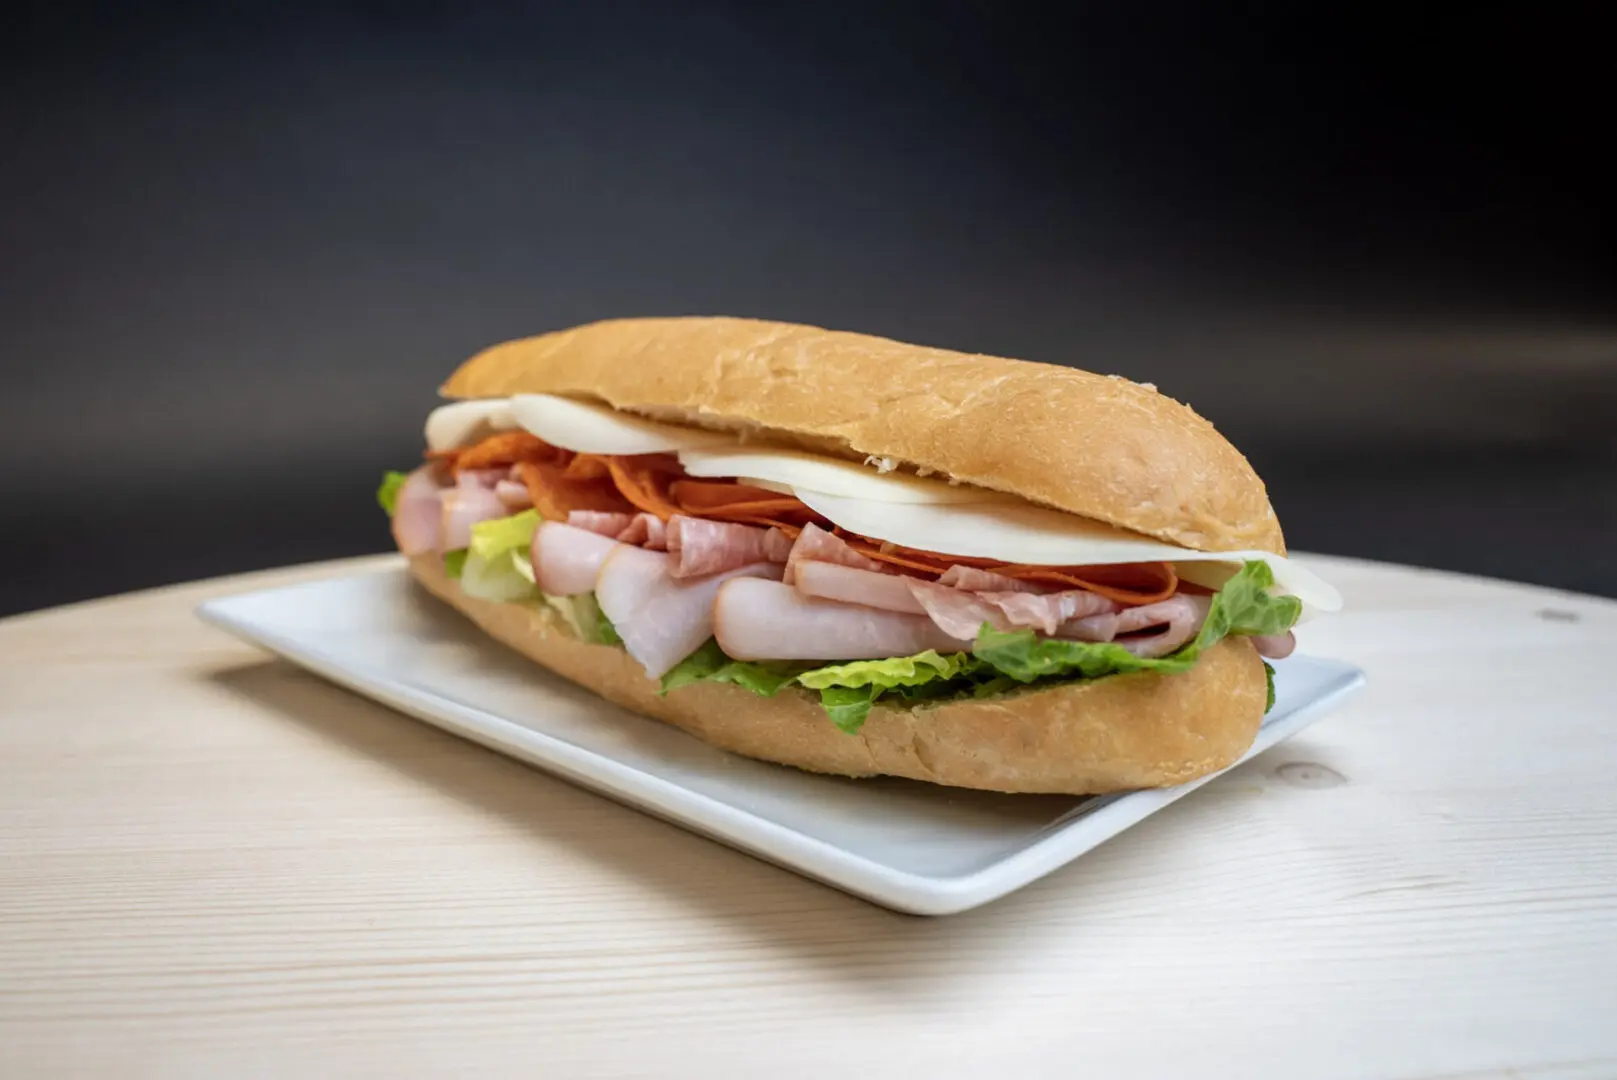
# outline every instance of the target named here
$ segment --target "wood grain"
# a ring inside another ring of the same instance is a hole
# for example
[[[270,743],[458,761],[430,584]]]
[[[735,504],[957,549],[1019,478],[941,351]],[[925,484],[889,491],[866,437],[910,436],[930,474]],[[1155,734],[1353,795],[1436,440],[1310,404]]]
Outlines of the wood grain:
[[[259,654],[194,620],[191,608],[209,596],[376,564],[360,561],[214,581],[0,621],[0,1077],[87,1076],[818,1076],[854,1068],[856,1075],[1461,1077],[1617,1075],[1617,787],[1617,710],[1610,695],[1617,603],[1448,575],[1316,557],[1307,561],[1343,588],[1349,611],[1304,629],[1304,649],[1364,665],[1371,686],[1342,711],[1038,884],[987,908],[942,921],[900,917],[762,864],[415,723]]]

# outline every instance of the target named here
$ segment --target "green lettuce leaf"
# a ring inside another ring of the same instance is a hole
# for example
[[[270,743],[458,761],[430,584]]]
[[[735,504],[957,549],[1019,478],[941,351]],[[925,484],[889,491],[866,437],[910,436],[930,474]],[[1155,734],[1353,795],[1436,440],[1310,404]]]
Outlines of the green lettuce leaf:
[[[463,589],[467,586],[463,568],[470,565],[475,571],[469,592],[491,599],[524,600],[538,599],[552,609],[578,639],[591,643],[614,646],[622,644],[621,639],[591,593],[565,597],[552,596],[539,591],[530,557],[531,537],[543,519],[532,510],[506,518],[473,525],[471,549],[461,553]],[[517,584],[518,577],[527,587]]]
[[[1146,671],[1164,674],[1183,673],[1194,665],[1197,653],[1196,642],[1191,642],[1176,652],[1160,658],[1140,658],[1116,643],[1042,639],[1031,629],[1001,632],[984,623],[974,644],[973,654],[1005,676],[1022,683],[1051,678],[1099,678],[1107,675]]]
[[[661,677],[660,692],[665,695],[673,690],[711,678],[731,660],[719,647],[715,639],[710,639]]]
[[[1209,648],[1230,634],[1262,635],[1283,634],[1294,626],[1301,614],[1302,602],[1294,596],[1277,596],[1270,593],[1275,584],[1272,568],[1266,562],[1253,561],[1247,563],[1215,593],[1209,615],[1195,643],[1202,649]]]
[[[787,665],[770,665],[734,660],[722,651],[715,639],[709,639],[706,643],[664,675],[661,681],[661,693],[665,694],[696,682],[715,681],[735,684],[761,696],[772,697],[794,681],[799,670]]]
[[[805,688],[819,690],[822,707],[837,727],[850,735],[860,730],[877,700],[887,694],[909,701],[945,696],[971,689],[971,683],[963,681],[985,666],[967,653],[940,654],[933,649],[912,656],[875,660],[857,661],[815,668],[798,675],[796,681]]]
[[[601,609],[593,593],[588,593],[566,598],[554,598],[562,602],[570,603],[573,611],[572,622],[578,637],[585,642],[604,645],[621,645],[622,641],[611,622]]]
[[[1020,688],[1022,684],[1003,675],[996,675],[975,683],[971,689],[971,693],[974,698],[981,699],[987,698],[1010,692]]]
[[[457,549],[443,553],[443,564],[446,575],[453,579],[461,578],[468,554],[467,549]]]
[[[837,726],[848,733],[858,732],[877,698],[890,693],[910,701],[971,689],[963,680],[985,667],[967,653],[943,654],[930,650],[913,656],[816,666],[803,664],[742,662],[729,658],[712,638],[662,678],[663,694],[697,682],[716,681],[735,684],[767,698],[794,684],[819,692],[822,707]]]
[[[564,597],[553,596],[534,589],[534,594],[556,613],[575,637],[587,643],[616,646],[623,644],[610,621],[601,611],[594,595],[590,593]],[[527,560],[513,555],[513,560],[520,566],[527,567]]]
[[[529,560],[529,549],[534,532],[541,520],[536,511],[530,510],[511,516],[479,522],[471,526],[469,547],[465,551],[459,576],[462,590],[475,598],[499,602],[539,599],[540,595]]]
[[[479,522],[471,526],[470,553],[490,563],[511,551],[520,551],[526,556],[536,530],[542,519],[536,511],[531,509],[512,516]]]
[[[400,490],[408,478],[408,474],[401,472],[390,470],[384,473],[382,482],[376,493],[377,502],[390,518],[394,515]]]
[[[909,657],[856,661],[812,669],[798,676],[799,684],[811,689],[874,687],[880,690],[917,686],[955,678],[979,666],[968,653],[941,654],[932,649]]]
[[[541,594],[522,571],[527,568],[528,556],[525,550],[508,550],[487,559],[473,551],[466,553],[459,578],[462,591],[475,598],[497,602],[508,602],[539,599]]]
[[[1275,669],[1265,660],[1263,664],[1265,670],[1267,691],[1265,714],[1272,710],[1276,700],[1275,683]]]
[[[863,726],[876,700],[882,693],[881,688],[872,684],[857,687],[830,686],[820,691],[821,706],[836,727],[848,734],[856,734]]]
[[[796,676],[793,671],[762,663],[733,661],[713,676],[717,680],[737,685],[763,697],[772,697],[794,681]]]

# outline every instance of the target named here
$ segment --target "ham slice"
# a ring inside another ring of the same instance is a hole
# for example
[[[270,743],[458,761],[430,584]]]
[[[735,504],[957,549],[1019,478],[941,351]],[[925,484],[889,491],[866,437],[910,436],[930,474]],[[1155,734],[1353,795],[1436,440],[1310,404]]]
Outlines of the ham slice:
[[[770,561],[785,564],[789,559],[791,551],[795,545],[795,537],[779,528],[772,527],[767,530],[765,545],[766,555]]]
[[[1036,593],[1042,591],[1038,585],[1008,577],[991,571],[957,564],[949,567],[938,579],[938,584],[978,592],[1021,592]]]
[[[809,560],[835,564],[873,572],[881,571],[882,564],[861,554],[840,538],[810,522],[802,527],[788,556],[784,582],[794,583],[796,568],[802,561]]]
[[[762,562],[697,579],[677,580],[669,574],[671,558],[658,553],[621,544],[605,559],[594,587],[602,612],[611,620],[626,649],[652,679],[660,678],[714,634],[714,605],[721,586],[735,578],[752,577],[778,578],[782,571],[780,565]]]
[[[580,595],[594,590],[603,564],[611,553],[620,546],[614,539],[586,529],[556,522],[543,522],[535,531],[530,550],[531,563],[534,569],[536,583],[543,592],[558,597]]]
[[[1210,597],[1179,594],[1158,603],[1123,610],[1117,614],[1117,643],[1141,658],[1159,657],[1170,653],[1195,637],[1206,618],[1211,602]],[[1132,637],[1123,636],[1156,626],[1163,627],[1155,633]]]
[[[1253,635],[1249,639],[1261,656],[1273,659],[1285,659],[1295,650],[1296,642],[1294,634],[1289,631],[1281,635]]]
[[[1055,636],[1066,639],[1096,642],[1110,642],[1117,636],[1118,615],[1111,613],[1105,613],[1069,620],[1058,627]]]
[[[838,601],[907,614],[926,614],[926,610],[910,591],[907,578],[889,573],[861,569],[836,563],[805,560],[797,564],[792,585],[806,596]]]
[[[482,468],[480,469],[461,469],[456,472],[456,486],[464,488],[478,487],[493,490],[501,480],[510,479],[510,468]]]
[[[911,578],[902,578],[914,598],[940,630],[954,638],[969,641],[974,640],[984,622],[1002,630],[1011,628],[1010,622],[998,607],[967,591]]]
[[[1126,634],[1167,623],[1193,619],[1199,625],[1210,609],[1211,597],[1181,594],[1153,604],[1123,609],[1118,614],[1118,634]]]
[[[676,578],[699,577],[758,562],[787,562],[793,543],[780,530],[674,515],[668,522],[666,528],[666,544],[670,557],[671,574]]]
[[[480,522],[507,516],[509,512],[494,489],[505,470],[494,471],[466,470],[458,474],[455,487],[440,491],[442,520],[441,543],[442,550],[458,550],[469,546],[471,526]]]
[[[581,510],[574,510],[569,513],[566,524],[571,526],[616,539],[629,527],[633,519],[632,515],[623,513]]]
[[[956,638],[973,639],[984,621],[1002,629],[1029,627],[1051,634],[1068,621],[1113,611],[1118,607],[1113,601],[1082,589],[1048,593],[1041,586],[979,568],[962,565],[949,566],[935,583],[893,574],[839,538],[811,524],[804,527],[791,554],[786,580],[805,595],[907,614],[928,614],[941,629]]]
[[[795,660],[818,661],[886,658],[911,655],[929,649],[950,652],[970,648],[970,640],[951,637],[929,618],[806,597],[795,588],[772,581],[739,579],[726,582],[718,591],[713,607],[713,633],[724,652],[740,660]]]
[[[529,508],[533,505],[530,492],[524,482],[501,478],[494,486],[495,494],[510,513],[515,513]]]
[[[1114,612],[1118,606],[1115,602],[1085,590],[1067,590],[1061,592],[1042,594],[1021,591],[999,592],[979,592],[977,597],[998,609],[1012,626],[1036,628],[1047,635],[1055,635],[1062,624],[1070,621]]]
[[[1069,639],[1104,642],[1113,641],[1140,657],[1158,657],[1168,654],[1194,638],[1204,624],[1211,602],[1211,597],[1185,594],[1177,594],[1169,599],[1151,604],[1077,618],[1064,622],[1058,627],[1056,636]],[[1139,632],[1161,627],[1153,633],[1143,634]]]
[[[621,542],[658,551],[666,551],[666,525],[663,520],[650,513],[642,512],[635,515],[618,538]]]
[[[434,467],[429,465],[417,469],[410,474],[399,490],[391,524],[392,533],[399,549],[408,557],[439,550],[442,522],[442,503],[439,496],[440,486],[434,475]]]

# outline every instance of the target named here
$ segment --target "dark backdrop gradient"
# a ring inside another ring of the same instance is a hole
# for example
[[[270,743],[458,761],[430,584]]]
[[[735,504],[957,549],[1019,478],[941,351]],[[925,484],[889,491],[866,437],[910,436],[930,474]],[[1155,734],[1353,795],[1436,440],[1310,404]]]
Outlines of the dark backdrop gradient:
[[[0,34],[0,551],[0,612],[243,569],[384,549],[387,531],[370,494],[382,469],[411,464],[438,379],[483,344],[610,315],[723,312],[795,320],[1129,374],[1193,404],[1244,449],[1267,480],[1293,547],[1446,567],[1617,594],[1617,218],[1608,150],[1609,63],[1594,25],[1526,5],[1451,13],[1411,5],[1332,16],[1279,4],[1224,17],[1194,4],[1078,5],[1056,18],[1031,5],[494,4],[421,3],[56,5],[10,11]]]

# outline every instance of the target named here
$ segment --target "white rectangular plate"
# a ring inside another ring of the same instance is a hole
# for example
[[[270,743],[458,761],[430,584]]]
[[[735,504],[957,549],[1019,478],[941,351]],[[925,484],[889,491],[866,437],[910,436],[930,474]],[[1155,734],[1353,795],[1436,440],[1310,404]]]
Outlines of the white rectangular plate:
[[[401,569],[213,599],[198,610],[206,621],[353,690],[426,722],[787,868],[896,910],[932,916],[959,912],[997,899],[1051,872],[1198,787],[1204,780],[1176,788],[1098,797],[996,795],[893,779],[857,781],[815,775],[729,755],[667,725],[620,710],[506,649],[415,585]],[[1277,664],[1277,699],[1248,757],[1313,723],[1364,683],[1362,671],[1339,662],[1298,656]]]

